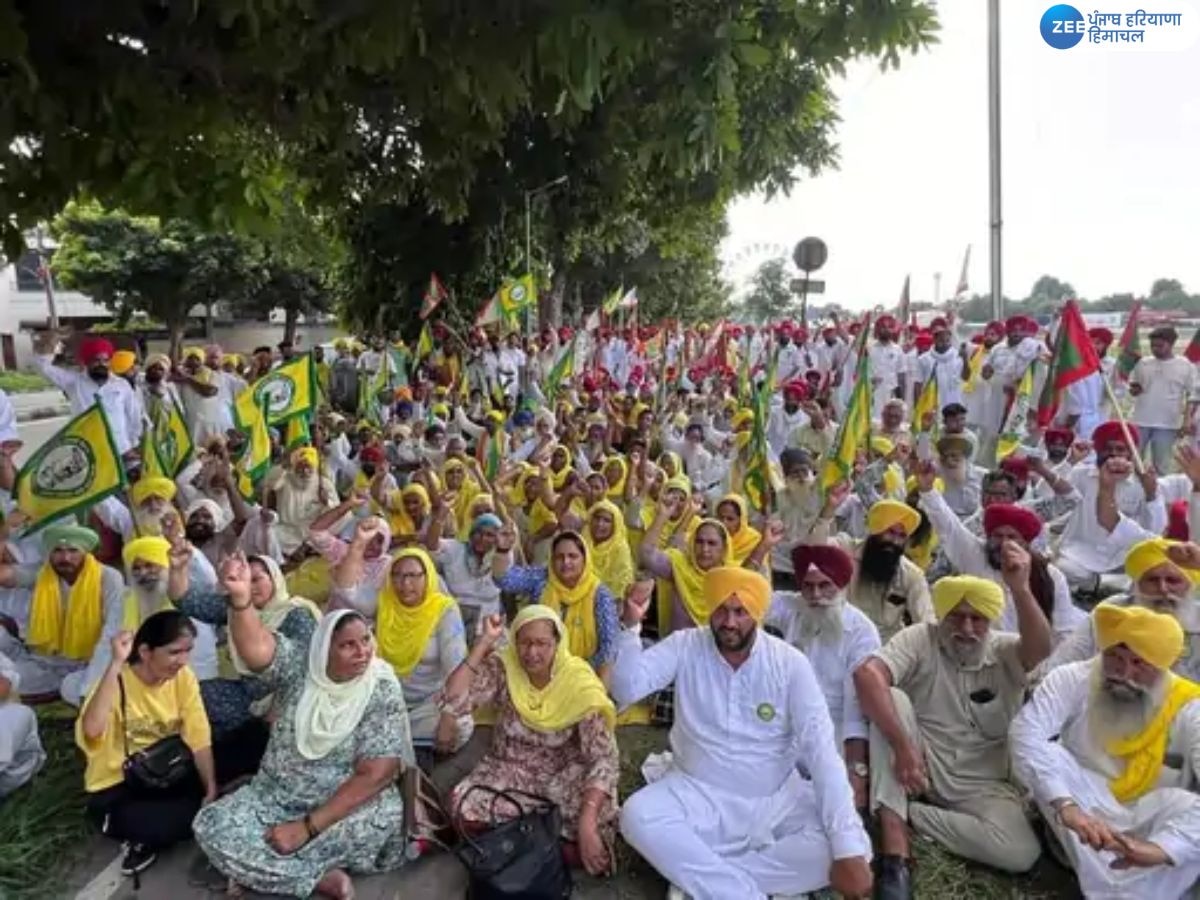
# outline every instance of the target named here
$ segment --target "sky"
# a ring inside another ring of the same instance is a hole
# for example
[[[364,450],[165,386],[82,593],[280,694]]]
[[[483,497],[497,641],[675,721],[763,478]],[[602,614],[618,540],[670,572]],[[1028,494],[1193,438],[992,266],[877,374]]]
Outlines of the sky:
[[[1200,89],[1200,0],[1109,0],[1099,11],[1181,11],[1188,25],[1188,49],[1127,51],[1098,45],[1055,50],[1044,42],[1039,26],[1049,0],[1001,0],[1001,50],[1003,229],[1003,294],[1024,298],[1038,277],[1047,273],[1072,283],[1080,297],[1090,299],[1117,292],[1147,293],[1155,277],[1175,277],[1193,292],[1200,292]],[[839,168],[801,182],[788,197],[767,202],[760,194],[738,199],[729,212],[730,234],[721,249],[728,279],[741,282],[765,259],[789,252],[797,240],[810,235],[822,238],[830,249],[827,265],[812,277],[826,280],[825,300],[856,309],[897,303],[906,273],[912,277],[912,300],[934,300],[935,273],[941,273],[941,299],[954,292],[966,245],[971,244],[970,291],[989,292],[989,238],[987,20],[986,0],[944,0],[939,5],[940,43],[883,74],[876,62],[856,61],[834,85],[839,101]],[[1084,18],[1097,7],[1075,1]]]

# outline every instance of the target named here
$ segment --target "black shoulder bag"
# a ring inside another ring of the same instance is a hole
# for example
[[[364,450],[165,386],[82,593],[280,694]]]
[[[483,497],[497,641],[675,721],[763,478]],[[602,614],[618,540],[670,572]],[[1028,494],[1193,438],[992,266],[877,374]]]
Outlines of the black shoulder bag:
[[[195,768],[192,753],[180,735],[170,735],[135,753],[130,753],[128,739],[126,694],[122,676],[118,676],[122,718],[122,733],[125,757],[122,768],[126,782],[132,786],[147,791],[160,791],[175,787],[193,775]]]
[[[500,791],[481,785],[474,785],[461,796],[454,819],[463,843],[454,851],[469,872],[469,896],[474,900],[507,900],[512,897],[527,900],[565,900],[571,896],[573,888],[572,876],[563,858],[560,842],[561,812],[550,799],[520,791]],[[476,791],[492,794],[487,831],[473,835],[462,825],[461,810],[466,797]],[[502,800],[516,808],[519,816],[508,821],[496,822],[495,811],[497,802]],[[527,813],[517,800],[518,796],[534,801],[536,806]]]

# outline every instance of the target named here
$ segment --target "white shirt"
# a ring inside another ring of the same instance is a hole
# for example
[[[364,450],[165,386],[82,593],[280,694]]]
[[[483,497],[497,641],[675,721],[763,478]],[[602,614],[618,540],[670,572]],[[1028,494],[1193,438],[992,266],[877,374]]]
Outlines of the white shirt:
[[[1139,384],[1143,390],[1134,400],[1134,407],[1131,420],[1139,426],[1178,429],[1185,425],[1186,404],[1200,400],[1200,383],[1197,378],[1195,365],[1185,357],[1174,356],[1163,361],[1152,356],[1139,359],[1130,377],[1130,384]]]
[[[804,426],[810,421],[809,415],[802,409],[798,407],[795,412],[788,412],[781,403],[772,409],[769,415],[767,427],[767,440],[771,450],[776,458],[789,446],[789,438],[795,430]]]
[[[111,374],[103,384],[98,384],[84,371],[69,370],[53,365],[51,356],[35,356],[35,362],[40,372],[66,394],[73,415],[79,415],[94,405],[98,397],[108,420],[118,452],[122,454],[138,446],[143,426],[138,402],[133,390],[124,379]]]
[[[710,628],[690,628],[672,632],[666,639],[644,651],[637,633],[621,630],[609,689],[621,708],[675,683],[674,723],[669,736],[675,766],[696,781],[751,797],[769,797],[779,792],[798,767],[811,774],[818,814],[835,858],[870,855],[821,687],[809,662],[799,650],[759,630],[747,660],[735,671],[719,653]]]
[[[764,622],[779,629],[785,641],[803,652],[811,664],[821,686],[834,726],[836,740],[839,745],[847,739],[868,739],[867,720],[861,710],[853,680],[853,671],[868,657],[874,655],[881,646],[880,636],[875,626],[863,612],[848,602],[842,602],[843,634],[837,643],[801,638],[801,606],[805,601],[798,592],[776,592]]]
[[[962,361],[957,349],[951,348],[944,353],[939,353],[934,350],[927,351],[918,358],[918,370],[915,377],[923,384],[936,372],[938,396],[938,408],[935,412],[935,419],[940,420],[941,408],[953,403],[963,404],[962,381]]]
[[[0,442],[20,440],[19,433],[17,427],[13,405],[6,392],[0,389]]]
[[[1074,425],[1075,433],[1084,439],[1089,440],[1093,431],[1107,419],[1103,408],[1105,396],[1103,377],[1098,371],[1069,386],[1066,391],[1063,409],[1063,414],[1079,417]]]
[[[489,555],[479,560],[465,541],[444,539],[439,542],[439,549],[434,556],[437,565],[445,581],[449,593],[463,606],[477,607],[484,616],[500,612],[500,590],[492,576],[492,561]]]
[[[882,402],[877,402],[875,406],[880,407],[889,397],[898,384],[899,374],[908,371],[904,352],[895,342],[884,343],[874,341],[868,349],[870,378],[877,381],[873,386],[874,396],[882,398]]]
[[[1095,465],[1079,465],[1072,470],[1067,480],[1080,495],[1080,502],[1067,520],[1059,547],[1058,556],[1083,569],[1099,573],[1115,571],[1123,566],[1125,557],[1132,545],[1142,539],[1162,534],[1167,524],[1166,507],[1160,495],[1147,502],[1142,485],[1132,475],[1117,485],[1114,493],[1121,519],[1111,533],[1101,527],[1096,514],[1096,503],[1099,490],[1099,477]]]

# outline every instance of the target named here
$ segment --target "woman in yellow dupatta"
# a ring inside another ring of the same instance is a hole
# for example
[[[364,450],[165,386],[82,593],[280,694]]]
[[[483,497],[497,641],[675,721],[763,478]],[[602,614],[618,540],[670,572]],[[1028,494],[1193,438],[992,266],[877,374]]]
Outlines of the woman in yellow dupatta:
[[[545,476],[538,467],[526,464],[517,480],[514,492],[516,501],[519,505],[519,525],[526,560],[533,564],[544,565],[550,560],[550,539],[558,527],[558,520],[554,513],[554,500]]]
[[[641,564],[658,578],[660,587],[664,580],[671,586],[671,593],[665,596],[661,588],[658,597],[658,622],[660,639],[670,633],[673,622],[681,626],[685,623],[704,625],[708,618],[705,605],[703,587],[705,573],[712,568],[733,565],[729,537],[722,522],[715,519],[700,519],[688,537],[686,550],[673,546],[664,551],[655,546],[663,529],[676,512],[676,501],[664,496],[658,507],[655,519],[646,535],[640,558]],[[679,612],[687,615],[677,614],[674,601],[677,597]]]
[[[587,545],[592,568],[617,599],[623,598],[627,590],[634,580],[635,572],[623,517],[615,503],[606,499],[595,504],[589,509],[583,537]]]
[[[428,522],[431,505],[428,492],[423,484],[411,483],[398,491],[393,492],[389,498],[388,507],[388,518],[394,539],[405,540],[418,539],[423,536],[423,531]]]
[[[623,497],[628,476],[628,464],[622,456],[611,456],[604,463],[602,471],[608,486],[607,495],[610,500],[618,500]]]
[[[454,521],[454,530],[456,534],[469,529],[474,517],[469,518],[471,506],[476,497],[480,495],[483,490],[466,464],[461,459],[451,458],[446,461],[442,468],[442,479],[447,493],[454,493],[454,500],[451,509]]]
[[[551,608],[536,603],[519,612],[508,631],[505,647],[493,653],[505,636],[502,619],[495,615],[485,621],[484,631],[463,665],[447,680],[446,704],[457,713],[493,703],[500,711],[489,751],[453,791],[448,801],[466,823],[494,823],[493,815],[512,818],[520,811],[499,803],[492,812],[492,793],[472,790],[476,785],[485,785],[493,791],[535,789],[558,807],[562,817],[561,838],[567,842],[564,851],[579,860],[591,875],[602,875],[612,867],[611,842],[615,835],[619,756],[614,735],[615,708],[599,678],[588,664],[570,653],[563,623]]]
[[[730,552],[735,565],[742,565],[757,546],[762,537],[761,532],[750,526],[746,501],[738,494],[730,493],[720,500],[716,508],[716,516],[724,526],[730,540]]]
[[[396,552],[379,597],[376,627],[379,657],[391,666],[399,679],[404,695],[414,742],[418,744],[436,744],[441,751],[452,752],[467,742],[473,730],[472,717],[455,717],[441,711],[437,701],[446,679],[466,659],[467,650],[463,622],[456,600],[441,592],[435,565],[426,551],[415,546]]]

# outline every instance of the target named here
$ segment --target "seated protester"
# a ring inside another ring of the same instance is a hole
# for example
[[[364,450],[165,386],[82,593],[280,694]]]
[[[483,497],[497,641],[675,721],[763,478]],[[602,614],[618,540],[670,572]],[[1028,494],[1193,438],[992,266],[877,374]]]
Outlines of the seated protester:
[[[1029,789],[1047,823],[1064,848],[1086,897],[1182,898],[1190,895],[1200,876],[1200,798],[1193,789],[1200,745],[1200,686],[1171,672],[1183,647],[1184,634],[1175,618],[1138,607],[1124,607],[1103,603],[1092,614],[1099,656],[1063,665],[1049,674],[1015,718],[1010,733],[1013,773]]]
[[[244,499],[238,485],[240,474],[233,469],[228,459],[229,449],[225,440],[216,440],[209,443],[206,455],[183,470],[175,480],[180,488],[175,501],[185,510],[184,519],[185,525],[189,524],[194,512],[199,509],[207,509],[211,512],[212,532],[201,541],[192,541],[215,566],[223,556],[223,551],[231,553],[247,523],[259,511]],[[208,548],[201,545],[208,541],[212,542]]]
[[[86,756],[85,783],[88,814],[106,835],[127,843],[121,872],[134,876],[154,863],[157,851],[190,838],[193,817],[203,804],[216,800],[218,785],[209,723],[206,717],[196,676],[187,663],[196,632],[185,614],[169,610],[153,614],[133,633],[123,630],[112,638],[109,666],[86,699],[75,724],[76,742]],[[172,736],[179,736],[192,754],[195,772],[172,788],[150,789],[130,779],[122,769],[127,757]]]
[[[799,545],[793,552],[794,565],[799,577],[799,592],[774,592],[764,626],[776,628],[785,641],[803,652],[812,666],[823,693],[833,725],[835,741],[846,759],[857,808],[866,809],[868,723],[860,708],[853,680],[853,672],[866,659],[879,651],[881,645],[877,629],[862,612],[846,601],[845,590],[853,577],[854,560],[844,549],[830,545]]]
[[[447,679],[467,657],[467,648],[461,614],[453,598],[440,591],[438,576],[433,561],[423,549],[413,547],[399,550],[392,560],[379,597],[376,631],[379,657],[392,667],[402,688],[414,745],[433,748],[442,753],[453,753],[465,744],[473,732],[474,720],[470,715],[455,717],[440,710],[434,698],[441,693]]]
[[[549,566],[510,566],[512,548],[516,540],[515,529],[508,525],[499,532],[493,569],[497,586],[504,592],[527,596],[550,609],[563,620],[567,648],[572,655],[587,661],[604,678],[614,656],[614,643],[619,625],[616,601],[592,567],[587,544],[578,533],[567,531],[558,533],[551,542],[551,558]]]
[[[448,458],[442,469],[442,479],[445,485],[444,496],[453,498],[451,509],[451,520],[454,535],[471,525],[470,509],[474,499],[486,491],[486,481],[479,469],[478,461],[464,453],[460,456]]]
[[[251,671],[231,640],[220,649],[219,672],[200,682],[200,690],[212,729],[219,737],[238,729],[255,719],[265,719],[270,711],[271,695],[262,683],[250,677]],[[290,596],[279,564],[269,556],[252,556],[248,558],[250,583],[249,602],[264,628],[280,633],[302,645],[309,641],[321,616],[320,610],[306,598]],[[227,598],[222,591],[190,582],[188,557],[196,551],[186,544],[171,553],[169,593],[179,610],[199,622],[224,629],[228,640],[229,615]]]
[[[297,557],[303,549],[309,528],[321,513],[336,506],[338,501],[336,488],[328,477],[318,471],[319,454],[315,448],[306,446],[293,450],[289,458],[289,470],[267,485],[265,505],[278,513],[278,521],[275,527],[284,559]]]
[[[232,893],[246,887],[260,893],[307,897],[316,892],[341,900],[354,897],[351,876],[398,869],[405,862],[404,809],[397,781],[405,767],[415,764],[403,695],[392,668],[376,656],[369,624],[357,611],[339,610],[324,615],[307,647],[265,627],[252,611],[250,570],[245,560],[234,558],[222,566],[222,582],[229,594],[230,638],[247,666],[275,693],[277,714],[261,767],[251,782],[202,809],[192,825],[197,842],[213,866],[229,878]]]
[[[1134,545],[1126,559],[1125,572],[1132,582],[1131,593],[1107,598],[1105,604],[1127,608],[1139,607],[1174,617],[1183,629],[1185,650],[1173,667],[1178,675],[1200,682],[1200,605],[1197,601],[1197,590],[1200,586],[1200,547],[1161,538],[1149,538]],[[1062,665],[1092,659],[1097,653],[1097,637],[1093,617],[1087,617],[1060,643],[1038,671],[1042,677]]]
[[[45,564],[3,570],[8,585],[26,590],[28,597],[28,624],[22,641],[0,627],[0,652],[6,654],[19,672],[25,697],[44,699],[58,693],[69,703],[77,707],[83,698],[87,667],[105,633],[111,635],[120,630],[123,619],[125,584],[120,572],[98,562],[92,554],[100,540],[93,530],[72,524],[55,524],[46,528],[42,536]]]
[[[951,402],[944,405],[941,410],[942,425],[941,430],[941,435],[960,437],[967,441],[969,446],[966,460],[970,461],[974,459],[978,445],[978,438],[967,426],[968,412],[966,406],[958,402]]]
[[[678,631],[646,650],[637,632],[649,600],[627,600],[611,687],[619,705],[626,706],[675,684],[675,723],[671,732],[672,763],[665,775],[629,797],[622,814],[621,831],[627,842],[673,884],[672,897],[746,899],[801,894],[828,886],[850,897],[868,897],[871,888],[870,841],[859,819],[822,690],[804,654],[758,629],[770,602],[770,583],[755,570],[724,566],[707,571],[702,588],[708,626]]]
[[[495,581],[494,572],[506,569],[511,560],[497,558],[506,554],[495,552],[503,522],[496,514],[487,512],[477,515],[466,537],[462,540],[441,538],[441,524],[448,515],[448,507],[441,502],[434,510],[434,524],[426,534],[426,548],[437,564],[448,594],[457,600],[469,647],[474,644],[478,634],[480,622],[489,616],[501,613],[500,588]]]
[[[409,544],[423,541],[426,530],[430,523],[431,503],[428,490],[422,483],[411,482],[399,490],[393,490],[385,493],[379,488],[380,481],[372,481],[372,498],[386,516],[395,544]]]
[[[1130,548],[1140,540],[1162,534],[1167,524],[1166,509],[1158,493],[1155,475],[1150,470],[1138,477],[1131,457],[1137,452],[1138,434],[1136,426],[1128,425],[1131,447],[1120,422],[1108,422],[1093,431],[1092,441],[1096,454],[1096,465],[1081,465],[1072,470],[1068,479],[1081,497],[1078,506],[1068,519],[1055,560],[1073,589],[1095,590],[1104,574],[1120,571]]]
[[[933,487],[931,472],[922,472],[918,476],[921,493],[921,505],[937,533],[943,554],[955,571],[998,582],[1002,564],[1004,543],[1014,541],[1032,552],[1031,588],[1038,605],[1051,624],[1056,643],[1072,632],[1087,615],[1073,603],[1067,580],[1057,567],[1033,549],[1033,543],[1041,532],[1042,523],[1032,511],[1019,506],[997,503],[985,507],[983,520],[986,538],[980,539],[970,533]],[[1001,631],[1015,631],[1017,624],[1015,604],[1008,603],[996,628]]]
[[[372,622],[376,619],[379,592],[386,583],[391,559],[389,553],[392,533],[386,519],[373,515],[357,519],[357,511],[366,509],[366,499],[357,495],[317,519],[309,531],[309,542],[329,564],[331,588],[327,606],[331,609],[353,609]],[[334,534],[332,527],[346,515],[337,511],[355,509],[356,517],[351,519],[352,535],[347,541]]]
[[[1006,599],[999,585],[971,575],[950,576],[937,581],[932,592],[939,623],[907,627],[855,671],[854,679],[861,706],[871,723],[870,746],[871,804],[879,819],[882,853],[879,884],[888,898],[911,897],[909,825],[955,854],[1011,873],[1028,871],[1041,853],[1039,841],[1026,818],[1020,790],[1009,781],[1007,727],[1023,701],[1028,673],[1048,655],[1051,645],[1050,628],[1030,589],[1031,554],[1010,540],[1003,545],[1003,577],[1017,610],[1018,634],[1000,633],[994,628]]]
[[[730,554],[735,565],[742,565],[757,547],[763,535],[758,529],[750,527],[747,502],[744,497],[736,493],[729,493],[716,504],[714,517],[723,524],[730,540]]]
[[[972,445],[965,437],[958,435],[944,435],[936,443],[937,459],[936,468],[945,483],[944,496],[947,504],[958,517],[968,516],[979,508],[982,481],[987,470],[970,463]]]
[[[918,511],[901,502],[889,499],[880,500],[868,509],[866,524],[868,536],[863,541],[856,541],[846,534],[831,535],[834,511],[845,491],[831,490],[820,516],[811,533],[812,543],[835,543],[848,551],[855,560],[855,574],[847,588],[847,600],[865,614],[875,626],[884,642],[907,625],[934,622],[934,614],[924,573],[903,554],[909,538],[920,527],[921,519]]]
[[[512,504],[524,559],[531,565],[547,565],[550,559],[551,539],[558,529],[558,522],[553,512],[556,502],[545,467],[524,464],[520,469],[513,492]],[[502,475],[496,487],[508,477]]]
[[[623,516],[616,503],[602,498],[589,508],[582,535],[586,544],[592,567],[602,583],[620,603],[635,580],[636,575]]]
[[[772,581],[775,588],[781,590],[796,590],[798,583],[792,568],[792,552],[795,547],[810,540],[810,533],[820,514],[822,506],[821,490],[815,479],[813,458],[807,451],[788,447],[781,455],[780,464],[784,480],[783,487],[775,491],[775,516],[782,525],[784,539],[771,550]]]
[[[498,791],[522,791],[549,798],[561,812],[564,850],[571,863],[576,852],[586,871],[597,876],[612,870],[611,850],[617,814],[618,750],[614,734],[615,708],[591,666],[568,651],[565,629],[557,614],[539,603],[526,606],[512,621],[506,646],[494,653],[505,633],[501,617],[493,614],[484,621],[482,634],[461,666],[447,679],[444,708],[457,718],[483,706],[494,706],[499,712],[491,747],[474,769],[453,790],[447,807],[459,810],[467,828],[490,825],[495,817],[516,814],[506,803],[493,806],[490,794],[471,790],[477,784]]]
[[[47,757],[39,739],[37,717],[31,708],[22,704],[19,696],[20,676],[15,666],[4,654],[0,652],[0,800],[27,782],[40,770]]]
[[[1055,520],[1068,516],[1078,505],[1080,496],[1066,476],[1059,474],[1038,455],[1027,453],[1028,448],[1018,448],[1018,452],[1013,453],[999,462],[999,470],[1013,476],[1016,492],[1016,502],[1034,512],[1048,525],[1054,524],[1056,533],[1060,530]],[[1036,495],[1029,489],[1032,476],[1037,476],[1039,485],[1048,490]]]

